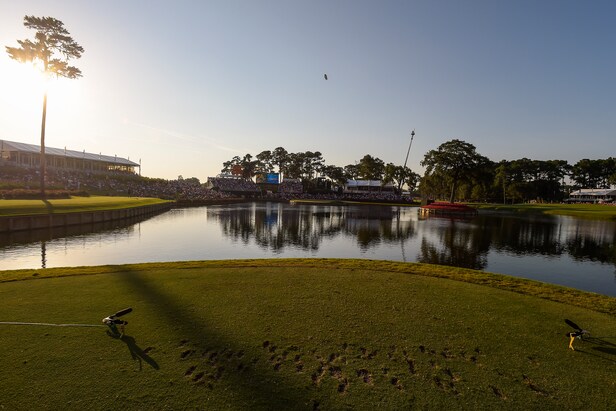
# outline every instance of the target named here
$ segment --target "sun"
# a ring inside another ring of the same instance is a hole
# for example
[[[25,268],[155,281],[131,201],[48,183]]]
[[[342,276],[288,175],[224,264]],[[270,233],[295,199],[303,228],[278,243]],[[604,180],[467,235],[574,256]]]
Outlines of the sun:
[[[8,109],[14,115],[34,118],[33,115],[40,116],[44,93],[48,94],[51,104],[62,105],[70,96],[74,87],[67,87],[67,83],[53,76],[46,75],[40,67],[31,63],[22,63],[9,59],[0,59],[0,94],[0,105],[4,110]]]

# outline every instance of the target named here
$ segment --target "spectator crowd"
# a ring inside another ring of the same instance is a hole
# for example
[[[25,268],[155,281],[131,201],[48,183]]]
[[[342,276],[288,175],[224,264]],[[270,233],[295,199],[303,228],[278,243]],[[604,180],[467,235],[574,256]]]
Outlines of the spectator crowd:
[[[195,202],[248,197],[255,198],[262,198],[274,201],[288,201],[294,199],[401,202],[406,200],[394,193],[376,191],[361,193],[320,193],[316,194],[304,193],[301,180],[286,180],[277,186],[275,192],[264,190],[252,181],[238,178],[210,177],[205,185],[196,178],[169,180],[148,178],[122,172],[112,173],[86,173],[47,169],[46,188],[51,191],[58,190],[85,195],[98,195],[146,197],[154,197],[179,201],[188,201]],[[30,191],[35,192],[39,190],[39,170],[2,166],[0,170],[0,198],[13,198],[8,193],[19,191]]]

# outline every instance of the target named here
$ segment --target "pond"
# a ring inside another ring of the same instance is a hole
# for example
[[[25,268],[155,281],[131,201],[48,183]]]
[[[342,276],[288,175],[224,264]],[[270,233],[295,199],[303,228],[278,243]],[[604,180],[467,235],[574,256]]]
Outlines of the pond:
[[[261,258],[356,258],[430,263],[464,267],[517,276],[610,295],[616,297],[616,223],[555,216],[538,216],[485,213],[465,219],[458,219],[420,216],[417,208],[382,206],[293,205],[281,203],[242,203],[238,204],[174,209],[142,221],[115,222],[101,225],[0,235],[0,269],[10,269],[194,260]]]

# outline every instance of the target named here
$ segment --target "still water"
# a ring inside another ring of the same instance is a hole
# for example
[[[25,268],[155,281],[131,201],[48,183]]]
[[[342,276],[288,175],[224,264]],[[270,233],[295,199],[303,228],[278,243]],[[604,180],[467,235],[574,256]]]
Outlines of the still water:
[[[616,297],[616,223],[554,216],[521,216],[497,214],[480,214],[469,219],[422,218],[416,208],[380,206],[336,206],[294,205],[274,203],[244,203],[240,204],[175,209],[142,221],[116,222],[104,225],[5,235],[0,234],[0,270],[12,269],[193,260],[291,257],[318,258],[357,258],[431,263],[464,267],[518,276],[605,294]]]

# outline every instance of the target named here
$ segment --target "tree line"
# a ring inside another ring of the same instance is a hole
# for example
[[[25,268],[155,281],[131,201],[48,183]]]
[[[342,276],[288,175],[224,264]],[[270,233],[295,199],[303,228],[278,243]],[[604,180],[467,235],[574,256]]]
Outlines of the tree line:
[[[261,152],[255,156],[247,154],[242,157],[236,156],[230,160],[223,163],[222,174],[231,173],[238,165],[244,178],[249,179],[260,173],[267,173],[278,172],[286,179],[297,179],[301,181],[307,191],[311,191],[324,188],[343,187],[349,179],[380,180],[384,184],[391,183],[400,188],[405,185],[411,188],[416,187],[421,175],[412,172],[410,168],[389,163],[367,154],[354,164],[350,164],[343,167],[335,165],[326,164],[320,151],[314,152],[310,151],[293,153],[288,151],[281,146],[272,151],[268,150]]]
[[[350,179],[379,180],[384,184],[392,183],[399,193],[404,187],[411,191],[418,190],[425,197],[437,199],[496,202],[561,201],[568,196],[569,191],[580,188],[606,189],[616,184],[616,158],[598,159],[583,159],[572,165],[565,160],[534,160],[525,158],[495,162],[478,153],[475,146],[462,140],[453,139],[426,153],[420,165],[426,168],[423,177],[407,167],[385,162],[377,157],[367,154],[353,164],[349,164],[343,167],[326,163],[320,151],[311,151],[292,153],[281,147],[261,152],[255,156],[247,154],[242,157],[237,156],[223,163],[222,173],[230,173],[235,169],[240,170],[243,178],[250,179],[259,173],[279,172],[284,178],[299,179],[307,191],[341,188]]]
[[[419,187],[422,194],[437,198],[447,198],[451,201],[457,199],[494,202],[559,201],[568,197],[569,192],[580,188],[597,189],[607,189],[616,184],[616,158],[610,157],[606,159],[583,159],[571,166],[566,160],[535,160],[524,158],[510,161],[506,160],[495,162],[478,153],[474,145],[455,139],[442,144],[437,149],[427,152],[421,164],[427,168]]]

